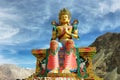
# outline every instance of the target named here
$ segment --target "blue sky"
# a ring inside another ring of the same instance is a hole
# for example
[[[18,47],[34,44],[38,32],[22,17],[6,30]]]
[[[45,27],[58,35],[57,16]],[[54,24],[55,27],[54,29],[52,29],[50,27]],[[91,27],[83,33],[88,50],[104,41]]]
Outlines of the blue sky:
[[[72,15],[72,19],[71,22],[75,19],[79,19],[79,28],[78,26],[79,32],[80,40],[75,40],[75,43],[80,47],[87,46],[94,42],[97,37],[108,32],[120,32],[120,0],[70,0],[20,0],[0,0],[0,64],[16,64],[16,65],[28,68],[35,68],[35,64],[36,60],[34,56],[31,53],[31,49],[49,48],[50,38],[51,40],[51,34],[52,30],[51,21],[54,20],[58,21],[58,13],[60,9],[65,8],[69,9],[70,10]]]

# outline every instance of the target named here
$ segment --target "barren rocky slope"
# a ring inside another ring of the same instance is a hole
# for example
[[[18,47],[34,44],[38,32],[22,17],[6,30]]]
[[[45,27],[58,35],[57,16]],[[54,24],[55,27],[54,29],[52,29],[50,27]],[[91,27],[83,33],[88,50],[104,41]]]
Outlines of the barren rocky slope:
[[[94,43],[89,46],[95,46],[97,49],[97,53],[94,57],[93,61],[94,67],[96,74],[100,76],[101,77],[102,77],[106,80],[120,80],[120,33],[107,33],[97,38]]]
[[[5,65],[0,65],[0,80],[10,80],[23,79],[31,75],[34,71],[35,70],[25,69],[12,64],[3,64]]]

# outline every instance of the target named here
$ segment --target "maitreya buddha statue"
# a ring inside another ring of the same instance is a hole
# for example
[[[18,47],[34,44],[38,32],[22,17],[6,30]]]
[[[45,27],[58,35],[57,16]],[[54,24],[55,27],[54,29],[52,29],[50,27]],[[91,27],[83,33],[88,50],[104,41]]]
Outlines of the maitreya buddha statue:
[[[73,39],[73,38],[78,39],[79,39],[77,26],[78,22],[79,21],[75,20],[74,21],[71,25],[70,21],[71,19],[71,15],[70,11],[65,8],[64,7],[61,11],[60,9],[59,16],[59,21],[58,25],[54,20],[52,23],[53,27],[52,36],[50,44],[50,50],[48,58],[47,70],[48,68],[50,74],[51,73],[58,73],[59,71],[60,66],[59,62],[60,64],[60,60],[58,54],[58,53],[60,49],[59,47],[59,43],[63,44],[62,45],[62,49],[63,47],[65,51],[64,55],[63,68],[62,73],[71,73],[71,71],[73,71],[77,70],[77,64],[75,51],[74,49],[75,45]]]

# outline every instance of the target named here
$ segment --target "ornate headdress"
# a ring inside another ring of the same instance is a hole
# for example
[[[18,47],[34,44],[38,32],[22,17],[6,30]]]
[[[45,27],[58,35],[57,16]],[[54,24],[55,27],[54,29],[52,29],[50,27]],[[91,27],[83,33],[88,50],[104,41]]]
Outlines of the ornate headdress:
[[[61,11],[60,9],[59,16],[59,20],[61,16],[62,15],[68,15],[69,18],[71,18],[71,14],[69,10],[65,8],[64,7]]]

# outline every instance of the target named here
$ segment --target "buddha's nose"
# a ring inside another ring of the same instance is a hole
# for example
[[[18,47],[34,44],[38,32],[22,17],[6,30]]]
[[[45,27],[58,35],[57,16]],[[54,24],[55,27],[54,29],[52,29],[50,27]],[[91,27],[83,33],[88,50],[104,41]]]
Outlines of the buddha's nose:
[[[64,18],[63,20],[65,21],[67,19]]]

